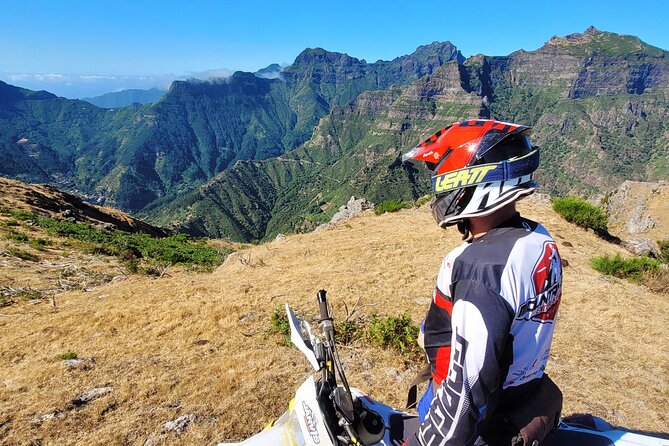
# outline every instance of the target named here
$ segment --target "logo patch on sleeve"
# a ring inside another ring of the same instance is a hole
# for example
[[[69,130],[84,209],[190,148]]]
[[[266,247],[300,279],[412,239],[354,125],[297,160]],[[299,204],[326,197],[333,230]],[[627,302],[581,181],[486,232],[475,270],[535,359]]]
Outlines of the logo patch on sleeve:
[[[535,296],[527,301],[520,307],[517,318],[539,322],[545,322],[550,323],[555,320],[561,297],[562,287],[562,271],[561,262],[556,243],[551,241],[544,244],[542,253],[533,270],[532,276],[535,292]]]

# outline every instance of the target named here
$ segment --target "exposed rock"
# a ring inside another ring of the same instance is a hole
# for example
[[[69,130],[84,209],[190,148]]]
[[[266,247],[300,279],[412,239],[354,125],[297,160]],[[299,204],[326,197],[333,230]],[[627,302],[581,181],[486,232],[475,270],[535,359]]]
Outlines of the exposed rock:
[[[186,431],[191,423],[195,420],[195,415],[191,414],[187,414],[174,419],[176,420],[169,421],[163,424],[162,432],[174,432],[180,434]]]
[[[374,204],[369,202],[364,198],[360,198],[356,199],[356,197],[352,196],[346,205],[341,206],[338,212],[331,219],[330,223],[336,223],[340,221],[347,220],[356,215],[364,211],[374,209]]]
[[[636,238],[624,241],[622,246],[634,254],[638,256],[648,256],[657,257],[659,253],[659,250],[657,246],[653,241],[646,238]]]
[[[235,261],[235,260],[239,258],[239,253],[237,252],[233,252],[226,257],[223,263],[218,267],[216,271],[217,271],[223,268],[228,264]]]
[[[546,204],[551,204],[552,197],[548,194],[541,193],[535,192],[526,199],[537,203]]]
[[[117,229],[117,227],[115,224],[107,222],[103,222],[95,225],[96,228],[109,231],[113,231]]]
[[[72,400],[72,404],[77,407],[83,406],[89,403],[94,400],[99,398],[113,391],[113,387],[102,387],[100,388],[94,388],[87,391],[79,395]]]
[[[334,214],[330,222],[322,224],[313,231],[316,232],[326,229],[339,222],[347,220],[360,213],[369,210],[374,209],[374,204],[363,198],[356,199],[356,197],[352,196],[346,205],[341,206],[338,212]]]
[[[72,369],[77,368],[85,362],[83,359],[69,359],[67,360],[63,360],[62,363],[63,366],[68,369]]]
[[[386,374],[390,377],[396,379],[400,377],[400,371],[395,368],[390,367],[385,370]]]
[[[655,241],[669,238],[669,185],[665,182],[647,182],[625,181],[621,186],[609,195],[606,207],[608,218],[609,232],[623,240],[623,246],[637,255],[655,255],[659,252]]]
[[[36,415],[32,421],[33,425],[39,426],[45,422],[59,418],[64,418],[67,413],[57,409],[40,415]]]
[[[646,232],[654,227],[655,223],[652,217],[646,213],[648,198],[655,193],[660,184],[643,182],[625,181],[620,187],[611,194],[606,205],[606,209],[609,215],[609,222],[612,224],[624,225],[624,229],[631,234],[637,234]]]

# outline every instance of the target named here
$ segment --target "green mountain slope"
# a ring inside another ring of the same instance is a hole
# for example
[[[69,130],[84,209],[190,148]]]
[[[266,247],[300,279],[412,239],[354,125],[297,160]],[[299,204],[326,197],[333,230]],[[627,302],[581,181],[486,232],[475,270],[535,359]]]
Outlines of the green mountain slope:
[[[317,49],[309,49],[300,54],[293,65],[284,69],[283,78],[267,79],[240,72],[222,81],[175,81],[167,94],[156,104],[103,111],[85,102],[58,98],[45,92],[32,92],[0,83],[0,159],[8,162],[0,165],[0,174],[30,181],[46,181],[83,194],[91,199],[127,210],[138,211],[157,199],[167,200],[201,184],[238,160],[263,159],[276,156],[308,140],[318,120],[336,106],[343,105],[365,90],[386,88],[392,83],[406,83],[430,72],[447,61],[462,57],[450,43],[435,43],[418,49],[414,54],[386,62],[368,63],[343,54]]]
[[[412,199],[429,191],[428,175],[399,163],[399,154],[436,130],[453,121],[479,116],[524,123],[535,127],[533,141],[542,147],[542,166],[537,174],[542,190],[553,194],[605,192],[626,179],[669,179],[668,131],[665,123],[669,109],[667,91],[669,67],[665,52],[646,45],[637,39],[589,29],[585,33],[554,39],[535,52],[520,51],[505,57],[475,56],[465,61],[451,62],[407,86],[363,93],[348,105],[336,108],[321,122],[310,140],[297,150],[263,162],[239,163],[201,188],[168,204],[148,209],[149,216],[161,224],[171,223],[192,234],[229,237],[241,240],[260,240],[274,237],[277,233],[308,230],[329,219],[336,209],[352,195],[363,195],[375,203],[390,198]],[[610,72],[605,81],[601,77],[597,72]],[[640,66],[653,76],[643,76]]]
[[[452,61],[407,86],[363,93],[349,105],[337,108],[320,122],[311,139],[300,148],[273,159],[257,162],[240,162],[201,188],[162,207],[149,210],[153,220],[166,224],[177,220],[181,229],[192,234],[219,236],[242,240],[255,240],[274,237],[277,233],[308,230],[329,219],[340,204],[353,195],[363,195],[376,202],[391,198],[415,198],[429,191],[428,177],[413,167],[399,163],[400,152],[423,135],[438,130],[443,123],[478,115],[482,107],[482,98],[462,88],[459,62]]]
[[[456,120],[481,116],[534,126],[534,142],[542,147],[542,166],[537,175],[544,191],[552,193],[605,193],[624,180],[669,180],[669,131],[665,124],[669,110],[669,57],[666,51],[648,45],[637,38],[588,29],[584,33],[552,38],[538,51],[518,51],[504,57],[474,56],[465,60],[451,43],[435,43],[418,48],[413,54],[373,63],[317,48],[304,50],[291,65],[267,79],[240,71],[224,81],[177,81],[157,104],[104,111],[81,101],[64,100],[45,92],[32,92],[0,83],[0,174],[30,181],[51,182],[94,201],[141,213],[160,223],[171,223],[193,234],[231,237],[238,240],[262,240],[279,232],[309,230],[325,220],[354,193],[376,202],[389,198],[414,198],[428,191],[427,174],[398,163],[399,154],[436,130]]]

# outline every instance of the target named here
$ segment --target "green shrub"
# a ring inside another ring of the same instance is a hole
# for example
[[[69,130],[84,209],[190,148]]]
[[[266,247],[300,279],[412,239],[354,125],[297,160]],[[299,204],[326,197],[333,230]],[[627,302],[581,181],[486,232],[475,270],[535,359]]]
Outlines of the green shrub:
[[[139,269],[139,262],[135,259],[130,259],[124,262],[124,264],[129,273],[134,274],[138,273]]]
[[[17,220],[22,221],[28,221],[33,220],[37,217],[35,215],[29,212],[20,210],[11,210],[10,209],[9,214]]]
[[[291,345],[290,336],[290,326],[286,312],[284,306],[279,306],[272,313],[270,322],[271,326],[270,331],[273,333],[282,335],[283,341],[285,345]]]
[[[30,239],[27,244],[32,248],[39,251],[43,251],[45,247],[50,245],[51,243],[50,241],[42,238],[38,238],[34,239]]]
[[[387,200],[375,205],[374,211],[376,215],[380,215],[387,212],[395,212],[405,208],[408,208],[412,206],[411,202],[402,201],[395,199],[391,200]]]
[[[431,195],[425,195],[419,198],[414,202],[414,206],[419,207],[431,201],[432,197]]]
[[[657,243],[660,250],[660,260],[664,263],[669,264],[669,240],[658,240]]]
[[[38,261],[39,259],[37,256],[29,252],[16,248],[9,248],[8,250],[10,254],[14,256],[23,260],[32,261]]]
[[[590,228],[597,232],[603,232],[607,231],[607,217],[605,213],[602,209],[592,205],[579,197],[567,196],[569,197],[558,198],[552,201],[552,206],[555,211],[568,221],[584,228]]]
[[[43,292],[35,289],[27,288],[19,291],[15,294],[16,298],[28,300],[37,300],[44,298]]]
[[[405,356],[412,356],[422,353],[417,341],[419,332],[419,326],[413,322],[409,314],[406,313],[400,316],[393,316],[381,317],[375,314],[371,317],[365,335],[375,345],[385,348],[393,348],[401,354]]]
[[[290,336],[290,327],[287,315],[284,306],[279,306],[273,311],[271,318],[271,331],[274,333],[281,334],[288,337]]]
[[[56,357],[57,360],[69,360],[78,359],[78,354],[75,352],[69,350],[61,354]]]
[[[417,342],[420,327],[412,321],[410,315],[392,316],[382,317],[375,314],[368,319],[364,317],[349,320],[335,321],[334,326],[337,345],[349,345],[360,340],[364,340],[377,347],[386,349],[390,348],[407,357],[414,357],[423,353]],[[290,327],[287,315],[283,306],[279,306],[273,312],[270,319],[270,332],[281,335],[285,344],[290,345]],[[320,333],[320,327],[316,324],[311,327]]]
[[[29,238],[27,235],[16,231],[11,231],[6,235],[6,239],[16,241],[21,243],[25,243],[28,242]]]
[[[343,345],[349,345],[363,337],[364,333],[362,322],[360,319],[350,319],[352,320],[335,321],[336,342]]]
[[[20,220],[30,220],[53,235],[75,239],[90,244],[88,249],[91,253],[116,256],[127,262],[133,259],[144,259],[170,265],[197,265],[211,268],[220,265],[228,252],[221,252],[207,245],[202,241],[192,239],[183,234],[179,234],[160,238],[141,233],[130,233],[118,230],[110,231],[99,229],[87,223],[61,221],[38,216],[22,211],[10,211],[11,215]],[[46,239],[36,239],[34,248],[41,250],[49,243]]]
[[[596,270],[602,273],[616,277],[627,279],[636,283],[641,283],[648,272],[660,270],[660,261],[646,257],[623,258],[618,254],[613,257],[607,256],[601,256],[591,259],[591,266]]]

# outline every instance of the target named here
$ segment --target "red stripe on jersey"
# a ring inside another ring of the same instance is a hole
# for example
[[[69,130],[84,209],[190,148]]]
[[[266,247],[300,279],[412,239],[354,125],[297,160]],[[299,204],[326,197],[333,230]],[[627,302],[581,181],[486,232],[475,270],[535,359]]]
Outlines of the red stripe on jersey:
[[[442,293],[440,289],[435,287],[434,299],[434,303],[440,308],[446,310],[449,316],[452,316],[452,311],[453,303],[451,298]]]
[[[432,376],[436,384],[440,385],[446,377],[448,373],[450,361],[451,347],[449,346],[439,347],[436,355],[435,362],[435,369],[432,373]]]

